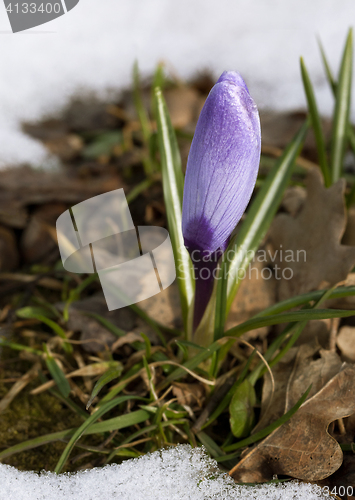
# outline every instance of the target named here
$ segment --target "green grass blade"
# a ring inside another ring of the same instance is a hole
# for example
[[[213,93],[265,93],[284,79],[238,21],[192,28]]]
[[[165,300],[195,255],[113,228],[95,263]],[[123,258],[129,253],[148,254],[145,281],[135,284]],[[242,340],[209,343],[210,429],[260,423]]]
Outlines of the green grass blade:
[[[113,323],[102,316],[96,313],[88,312],[86,312],[85,315],[89,316],[95,319],[101,324],[108,330],[119,338],[124,336],[128,333],[124,330],[123,330],[115,325]]]
[[[214,332],[214,340],[217,340],[223,336],[226,318],[227,300],[227,277],[222,268],[220,273],[218,277],[216,295],[215,317]]]
[[[123,367],[121,363],[117,362],[115,366],[111,368],[99,378],[95,385],[93,389],[89,400],[86,407],[87,411],[91,404],[94,399],[99,393],[103,387],[116,378],[120,377],[123,371]]]
[[[333,120],[331,147],[331,171],[333,184],[341,177],[349,125],[350,106],[351,94],[352,70],[352,60],[353,54],[352,43],[352,30],[350,29],[347,39],[340,69],[336,93],[336,99]]]
[[[46,365],[52,377],[56,383],[59,390],[65,399],[68,397],[71,390],[69,382],[66,378],[64,373],[58,365],[53,357],[47,354],[45,359]]]
[[[87,413],[82,408],[69,398],[64,397],[59,391],[53,388],[52,388],[47,391],[52,394],[57,398],[75,413],[81,417],[82,419],[86,420],[87,416]],[[47,381],[45,378],[44,382]]]
[[[234,451],[241,448],[245,447],[258,441],[266,437],[283,424],[287,422],[297,411],[307,398],[312,386],[309,386],[307,390],[296,404],[286,413],[281,417],[271,424],[262,430],[237,443],[228,446],[224,448],[224,452]]]
[[[158,63],[153,78],[151,89],[151,106],[152,116],[153,120],[156,120],[155,96],[155,90],[157,87],[161,89],[163,91],[166,84],[166,80],[164,68],[164,64],[162,63]]]
[[[196,433],[196,435],[200,441],[205,447],[210,455],[215,458],[224,454],[222,450],[212,438],[204,432],[200,431]]]
[[[0,347],[8,347],[14,350],[28,352],[35,355],[42,356],[43,352],[25,345],[20,344],[8,341],[2,338],[0,338]]]
[[[327,79],[329,84],[330,84],[332,91],[335,97],[336,92],[337,84],[335,80],[329,64],[326,56],[325,51],[321,42],[318,38],[318,42],[324,67]]]
[[[133,202],[141,193],[149,188],[153,185],[156,180],[152,176],[151,178],[145,179],[133,187],[130,192],[126,195],[127,203],[129,204]]]
[[[227,252],[232,248],[235,252],[232,260],[228,263],[225,261],[222,268],[226,266],[228,270],[227,299],[227,314],[230,309],[232,303],[241,281],[239,273],[247,269],[248,265],[264,236],[271,223],[281,201],[285,189],[288,184],[292,171],[293,166],[308,129],[308,123],[305,123],[288,146],[279,160],[272,169],[264,182],[251,206],[236,238],[233,243],[229,246]]]
[[[166,341],[163,334],[161,330],[161,327],[165,329],[164,325],[162,325],[156,321],[151,318],[150,317],[147,313],[136,304],[132,304],[128,307],[133,311],[140,317],[153,329],[160,339],[162,343],[162,344],[165,348],[167,345]],[[172,333],[182,334],[180,333],[182,332],[178,332],[171,330],[173,329],[165,328],[168,330]]]
[[[150,414],[146,411],[142,410],[139,410],[126,414],[98,423],[92,425],[83,432],[83,435],[89,435],[98,433],[109,432],[122,429],[131,426],[142,423],[150,418]],[[38,437],[15,445],[1,452],[0,453],[0,460],[4,459],[15,454],[47,444],[56,441],[69,439],[73,436],[77,429],[69,429],[57,432]]]
[[[177,279],[179,287],[182,312],[184,321],[185,331],[187,330],[188,318],[188,312],[193,299],[194,289],[193,271],[189,255],[185,247],[182,232],[182,209],[183,187],[184,181],[182,172],[180,155],[175,135],[161,90],[158,87],[155,92],[156,100],[156,112],[159,144],[162,166],[162,172],[164,197],[167,214],[169,230],[177,269]]]
[[[106,432],[110,432],[132,426],[143,422],[149,419],[150,415],[147,411],[141,409],[136,411],[132,412],[97,423],[88,428],[83,434],[93,434]],[[134,396],[134,399],[139,399],[138,397]]]
[[[106,413],[112,409],[116,406],[128,400],[137,399],[144,400],[144,398],[133,396],[121,396],[109,402],[99,408],[90,416],[87,419],[78,429],[76,429],[70,440],[62,454],[56,466],[55,471],[58,475],[60,473],[64,465],[76,443],[84,433],[92,424]]]
[[[222,347],[223,343],[216,341],[208,347],[203,349],[203,351],[194,356],[186,362],[181,365],[190,370],[197,368],[198,366],[209,358]],[[186,374],[187,372],[182,368],[178,368],[172,372],[162,383],[157,386],[157,391],[159,391],[167,386],[173,381],[187,375]]]
[[[254,316],[254,318],[261,317],[273,314],[277,314],[288,310],[297,307],[302,306],[312,301],[318,301],[324,294],[324,290],[317,290],[293,297],[280,302],[271,306]],[[355,295],[355,286],[351,286],[347,287],[339,287],[331,291],[331,292],[328,298],[330,300],[343,298],[353,296]]]
[[[16,315],[21,318],[32,319],[36,319],[50,327],[53,331],[56,334],[64,340],[68,340],[65,331],[55,322],[42,314],[38,312],[38,308],[31,306],[16,310]],[[67,353],[71,354],[73,351],[72,345],[64,341],[63,347]]]
[[[234,383],[217,407],[212,413],[205,424],[202,425],[201,430],[209,426],[213,421],[217,419],[220,414],[226,409],[230,402],[237,388],[244,380],[247,374],[250,367],[251,363],[254,358],[256,354],[255,348],[251,355],[250,355],[244,368],[237,380]]]
[[[320,50],[328,82],[332,90],[334,97],[336,97],[337,89],[337,83],[334,78],[324,50],[322,45],[320,41],[319,42]],[[355,133],[351,125],[352,124],[349,124],[348,133],[348,138],[352,149],[355,155]]]
[[[228,330],[225,334],[227,336],[238,336],[238,337],[247,332],[261,327],[293,322],[314,320],[349,317],[355,315],[355,311],[349,310],[327,309],[303,309],[303,310],[260,317],[250,319]]]
[[[310,78],[302,57],[300,60],[301,71],[304,88],[307,100],[308,108],[315,137],[318,156],[319,164],[323,174],[325,185],[328,188],[331,184],[331,178],[327,159],[325,142],[319,113],[313,88]]]
[[[270,368],[278,363],[282,358],[295,343],[301,334],[307,323],[307,321],[300,321],[302,322],[289,324],[284,330],[271,344],[264,355],[265,360],[268,362]],[[248,378],[254,386],[257,380],[265,374],[267,370],[261,362],[253,371]],[[328,299],[334,290],[334,287],[324,291],[322,289],[322,294],[312,306],[311,309],[318,309],[322,303]],[[289,337],[288,341],[284,347],[277,354],[273,359],[272,357],[278,349],[282,347],[283,341],[288,337]]]
[[[151,132],[151,127],[148,115],[144,106],[141,94],[140,83],[140,78],[138,64],[136,60],[133,69],[133,94],[135,107],[140,121],[145,142],[147,144],[149,143]]]
[[[319,40],[319,44],[323,62],[328,82],[332,90],[334,97],[336,97],[337,89],[337,83],[334,78],[324,50],[322,45]],[[349,142],[354,154],[355,154],[355,133],[351,124],[349,122],[348,133],[348,138]],[[355,183],[350,193],[347,197],[347,205],[348,207],[355,202]]]

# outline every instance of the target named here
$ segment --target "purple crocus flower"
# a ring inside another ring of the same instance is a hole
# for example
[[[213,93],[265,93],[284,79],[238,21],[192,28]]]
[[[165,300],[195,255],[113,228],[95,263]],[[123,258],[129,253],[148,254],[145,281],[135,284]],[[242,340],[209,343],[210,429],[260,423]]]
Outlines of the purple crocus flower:
[[[226,249],[231,233],[241,218],[247,206],[254,188],[259,167],[261,143],[260,123],[257,108],[242,77],[236,72],[229,71],[223,73],[212,89],[206,101],[199,118],[188,158],[183,201],[182,228],[185,243],[194,264],[196,287],[194,329],[198,326],[211,294],[213,286],[213,272],[216,268],[219,255]]]

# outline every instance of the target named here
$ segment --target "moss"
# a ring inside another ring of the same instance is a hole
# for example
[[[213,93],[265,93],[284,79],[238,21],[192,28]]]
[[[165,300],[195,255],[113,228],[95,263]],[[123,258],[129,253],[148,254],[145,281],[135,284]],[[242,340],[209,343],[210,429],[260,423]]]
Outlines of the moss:
[[[29,385],[18,394],[12,402],[0,415],[0,450],[3,450],[32,438],[78,426],[82,424],[82,419],[63,404],[54,396],[47,392],[34,396],[29,392],[38,385],[38,380]],[[66,445],[62,442],[55,442],[19,453],[2,460],[2,462],[16,467],[21,470],[39,471],[44,469],[53,471],[60,456]],[[15,368],[0,370],[0,380],[6,378],[17,377],[26,372],[30,367],[30,363],[19,360]],[[10,388],[12,384],[0,382],[0,400],[4,397]],[[69,463],[66,470],[70,471],[75,469]],[[80,462],[76,462],[75,468],[79,467]]]

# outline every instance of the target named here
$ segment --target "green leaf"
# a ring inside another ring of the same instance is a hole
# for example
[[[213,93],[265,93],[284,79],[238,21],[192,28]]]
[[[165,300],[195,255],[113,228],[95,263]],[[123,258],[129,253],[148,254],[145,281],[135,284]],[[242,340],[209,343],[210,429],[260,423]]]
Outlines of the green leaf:
[[[96,383],[93,389],[89,400],[87,404],[86,409],[87,409],[91,406],[92,402],[104,386],[116,378],[118,378],[122,375],[123,367],[120,362],[115,362],[116,366],[114,366],[105,372],[99,379]]]
[[[203,429],[210,425],[213,421],[217,419],[220,414],[225,410],[229,404],[235,392],[238,387],[244,380],[247,374],[250,367],[251,363],[254,358],[256,354],[256,348],[249,357],[246,364],[237,380],[234,383],[217,407],[212,413],[205,424],[202,425],[201,429]]]
[[[319,164],[323,174],[325,185],[328,188],[331,184],[330,173],[327,160],[325,142],[319,113],[313,88],[310,78],[302,57],[300,60],[302,79],[307,100],[309,113],[311,118],[311,121],[315,136]]]
[[[183,187],[184,182],[179,151],[175,134],[161,90],[158,87],[155,92],[156,100],[156,112],[159,144],[162,166],[163,189],[169,229],[177,270],[177,278],[180,294],[181,305],[185,330],[187,332],[188,320],[188,312],[193,300],[194,286],[193,271],[189,255],[185,247],[182,232],[182,209]]]
[[[48,354],[45,358],[46,365],[52,377],[56,383],[60,392],[64,398],[68,397],[71,390],[69,382],[66,378],[64,373],[58,365],[53,357]]]
[[[89,159],[95,159],[101,156],[106,155],[111,155],[113,148],[117,145],[122,144],[122,133],[119,131],[114,131],[110,132],[106,132],[97,136],[95,140],[90,144],[85,147],[82,154],[84,158]]]
[[[290,419],[296,412],[299,408],[306,400],[311,389],[312,385],[311,385],[296,404],[286,413],[284,415],[268,426],[260,431],[234,444],[225,447],[224,450],[226,452],[233,451],[245,447],[258,441],[264,438],[270,434],[279,427]]]
[[[260,244],[275,215],[282,198],[285,189],[288,184],[292,171],[293,166],[307,131],[309,123],[305,123],[288,146],[279,160],[272,169],[264,182],[251,206],[236,238],[229,246],[226,253],[227,258],[223,261],[222,272],[228,272],[227,297],[227,314],[230,308],[241,281],[241,274],[246,271],[249,264]],[[231,249],[234,253],[233,259],[229,259]]]
[[[230,415],[230,424],[233,435],[238,438],[248,436],[254,424],[254,407],[256,403],[256,397],[253,385],[246,379],[237,387],[233,396],[229,407]]]
[[[355,315],[355,311],[349,310],[325,309],[303,309],[303,310],[259,317],[256,317],[246,321],[228,330],[225,334],[225,336],[240,336],[244,333],[261,327],[285,323],[303,321],[337,318],[347,317]]]
[[[58,475],[60,473],[64,465],[76,443],[88,428],[93,425],[96,421],[106,413],[116,406],[126,401],[136,399],[141,400],[145,399],[140,397],[134,396],[120,396],[105,404],[100,407],[90,416],[87,419],[78,429],[76,429],[69,442],[63,452],[56,466],[55,471]],[[106,422],[102,422],[103,424]]]
[[[336,92],[336,99],[333,120],[331,146],[331,170],[333,184],[341,177],[342,173],[343,163],[348,133],[350,109],[352,74],[352,59],[353,55],[352,44],[352,31],[350,28],[343,55]]]
[[[16,314],[19,318],[28,319],[37,319],[38,316],[43,316],[49,319],[52,319],[56,317],[53,313],[53,312],[49,310],[50,309],[46,307],[32,306],[28,306],[18,309],[17,308]]]

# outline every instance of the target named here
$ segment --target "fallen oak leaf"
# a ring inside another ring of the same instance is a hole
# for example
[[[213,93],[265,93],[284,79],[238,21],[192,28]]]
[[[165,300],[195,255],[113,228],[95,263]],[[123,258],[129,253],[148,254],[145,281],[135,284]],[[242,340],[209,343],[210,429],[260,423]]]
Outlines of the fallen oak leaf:
[[[334,376],[341,370],[342,363],[339,357],[336,353],[322,349],[316,345],[304,344],[299,347],[292,347],[279,362],[272,369],[274,379],[275,389],[272,389],[272,384],[269,375],[265,376],[262,393],[261,412],[261,416],[257,425],[253,430],[252,435],[266,427],[279,418],[297,403],[308,386],[312,384],[308,399],[314,395]],[[316,354],[320,357],[315,359]]]
[[[322,283],[326,282],[332,285],[344,280],[354,265],[355,259],[355,247],[341,245],[341,239],[344,233],[346,225],[346,212],[344,200],[345,182],[342,178],[328,189],[324,187],[322,177],[318,169],[310,169],[306,180],[307,190],[307,197],[302,207],[295,217],[285,214],[277,215],[270,229],[269,238],[273,251],[273,261],[283,273],[285,269],[292,269],[286,272],[287,277],[292,274],[292,279],[285,279],[279,280],[278,295],[279,300],[283,300],[295,295],[317,289]]]
[[[342,450],[336,440],[328,434],[328,427],[330,423],[340,418],[350,415],[355,412],[355,367],[351,365],[344,365],[343,369],[338,373],[318,392],[304,403],[293,417],[274,431],[264,440],[243,457],[240,461],[229,473],[237,482],[252,483],[270,481],[276,473],[307,481],[316,481],[324,479],[336,471],[341,466],[343,458]]]
[[[309,384],[313,384],[309,394],[308,399],[317,394],[332,378],[338,374],[342,366],[342,362],[337,353],[304,344],[298,350],[293,371],[289,379],[288,384],[286,398],[285,412],[289,411],[297,402],[300,398]],[[317,359],[314,359],[315,354],[319,356]]]

